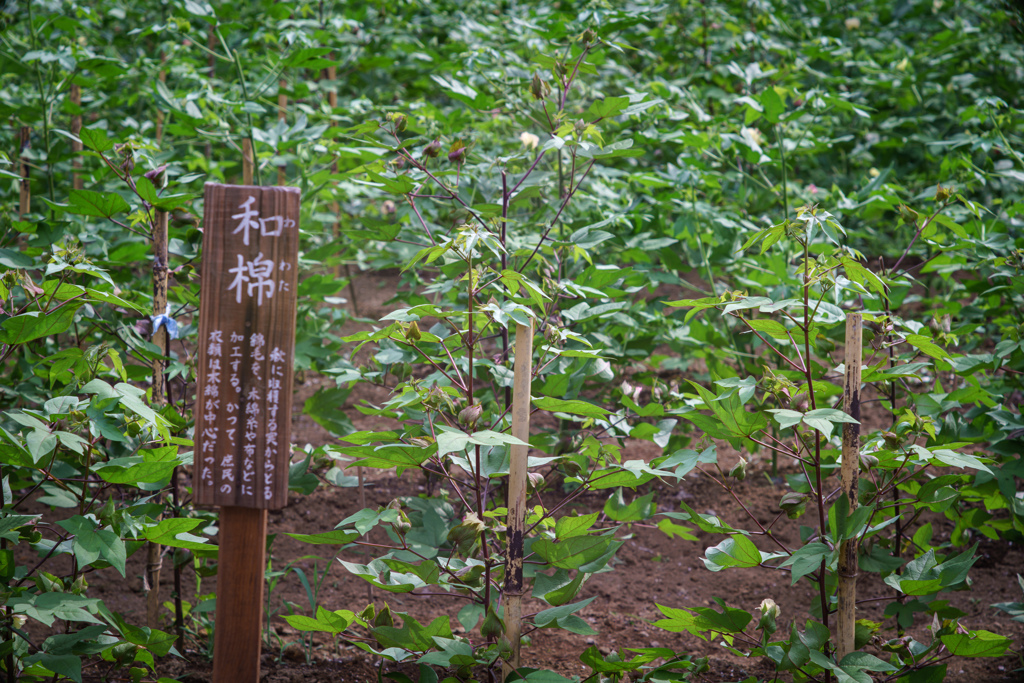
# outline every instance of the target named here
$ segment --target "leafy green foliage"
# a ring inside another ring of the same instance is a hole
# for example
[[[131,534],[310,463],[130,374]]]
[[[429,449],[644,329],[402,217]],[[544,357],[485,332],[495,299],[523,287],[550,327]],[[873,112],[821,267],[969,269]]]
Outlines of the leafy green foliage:
[[[149,677],[155,657],[171,652],[168,634],[129,624],[87,593],[85,572],[118,572],[146,540],[176,549],[174,566],[198,569],[216,552],[203,533],[212,518],[166,495],[189,463],[200,240],[198,199],[204,182],[241,182],[241,140],[254,146],[257,183],[278,170],[302,191],[302,254],[296,368],[322,381],[302,410],[340,443],[296,453],[288,478],[295,491],[354,484],[349,464],[424,478],[427,493],[342,519],[334,531],[291,534],[300,541],[345,549],[379,526],[388,538],[375,557],[341,566],[384,591],[459,593],[459,621],[482,638],[455,636],[446,617],[426,625],[389,610],[359,616],[310,601],[311,615],[289,614],[286,621],[306,633],[361,634],[360,647],[383,658],[461,670],[499,661],[506,523],[515,324],[534,325],[533,430],[529,463],[534,491],[523,548],[534,596],[548,603],[533,625],[589,634],[577,595],[591,574],[610,570],[630,524],[650,522],[679,542],[692,543],[694,528],[719,537],[703,551],[707,569],[785,571],[823,596],[803,626],[779,630],[773,610],[660,607],[668,630],[727,635],[735,651],[764,657],[789,675],[866,681],[872,671],[903,680],[941,680],[945,655],[998,656],[1009,647],[1002,635],[963,629],[947,611],[928,643],[900,641],[882,659],[858,650],[836,663],[827,627],[840,542],[861,544],[860,571],[877,573],[894,593],[885,628],[905,628],[942,612],[932,594],[967,587],[979,537],[1019,541],[1024,529],[1021,477],[1024,269],[1020,92],[1015,75],[1024,55],[1011,10],[998,3],[866,2],[842,13],[826,3],[518,4],[271,3],[185,3],[82,7],[32,2],[5,26],[0,111],[15,124],[1,131],[0,360],[4,377],[0,422],[4,600],[14,614],[67,628],[38,643],[4,637],[22,675],[82,679],[82,659],[94,656]],[[781,543],[752,512],[747,523],[667,505],[649,486],[708,476],[733,493],[767,450],[786,474],[780,510],[810,520],[797,542]],[[840,409],[842,321],[850,309],[865,315],[864,395],[879,400],[886,425],[863,422],[859,503],[833,493],[840,430],[857,422]],[[152,309],[150,244],[157,209],[171,211],[171,313],[180,323],[184,343],[158,349],[145,329]],[[639,648],[633,656],[585,651],[580,660],[600,676],[682,681],[708,664],[661,648]],[[359,269],[401,272],[388,315],[341,333],[362,312],[346,286]],[[152,361],[165,356],[174,386],[169,406],[147,393]],[[579,515],[563,504],[604,489],[602,511]],[[937,546],[920,515],[948,519],[955,531]],[[30,499],[64,513],[55,525],[19,511]],[[355,432],[355,411],[390,422],[376,432]],[[14,544],[50,554],[40,565],[15,562]],[[33,204],[20,214],[19,177],[27,165]],[[740,452],[743,459],[726,467],[716,440]],[[523,668],[524,680],[553,682],[561,676]],[[63,555],[73,569],[57,577],[48,562]],[[272,102],[276,93],[291,98],[283,121]],[[365,398],[370,385],[387,389],[379,405]],[[642,440],[655,455],[622,457]]]

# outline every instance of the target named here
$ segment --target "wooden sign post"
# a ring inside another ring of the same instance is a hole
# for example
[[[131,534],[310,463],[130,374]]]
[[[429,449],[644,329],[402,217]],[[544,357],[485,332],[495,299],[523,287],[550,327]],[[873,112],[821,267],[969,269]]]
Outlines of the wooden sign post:
[[[291,407],[296,314],[299,190],[291,187],[261,187],[206,184],[197,393],[195,408],[194,498],[197,505],[221,505],[218,587],[214,650],[214,683],[258,681],[259,665],[267,509],[282,509],[287,502]]]

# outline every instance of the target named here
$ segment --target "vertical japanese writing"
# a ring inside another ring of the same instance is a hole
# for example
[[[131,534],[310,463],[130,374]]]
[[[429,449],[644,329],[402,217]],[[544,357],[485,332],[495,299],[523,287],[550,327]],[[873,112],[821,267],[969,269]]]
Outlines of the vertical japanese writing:
[[[277,416],[280,405],[281,382],[284,372],[285,355],[279,347],[274,347],[269,356],[270,363],[268,373],[266,404],[267,404],[267,418],[263,468],[264,474],[264,494],[268,499],[273,488],[274,480],[275,461],[278,448],[278,431]]]
[[[213,330],[208,334],[206,356],[207,362],[205,380],[202,389],[202,396],[198,399],[202,406],[205,423],[212,426],[204,426],[202,433],[202,451],[200,455],[200,477],[205,485],[214,486],[215,453],[220,430],[216,425],[216,416],[220,400],[220,376],[223,338],[221,330]]]

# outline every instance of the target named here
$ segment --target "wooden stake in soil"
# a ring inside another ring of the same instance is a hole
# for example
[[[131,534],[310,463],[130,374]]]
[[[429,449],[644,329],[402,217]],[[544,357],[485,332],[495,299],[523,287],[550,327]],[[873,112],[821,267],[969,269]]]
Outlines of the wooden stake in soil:
[[[528,469],[528,445],[517,445],[510,446],[510,464],[507,524],[507,544],[504,593],[505,605],[504,615],[506,644],[511,649],[511,656],[503,667],[503,680],[514,670],[520,667],[520,652],[523,582],[523,550]],[[529,429],[531,398],[533,324],[526,326],[516,324],[516,334],[512,407],[512,436],[525,443],[529,443]]]
[[[206,184],[196,409],[194,498],[196,505],[222,505],[214,653],[214,683],[255,683],[258,679],[267,509],[282,509],[287,502],[296,313],[299,189],[290,187],[261,187]]]
[[[860,399],[862,348],[862,314],[852,313],[846,318],[844,411],[859,422],[843,424],[841,483],[842,494],[849,500],[849,513],[853,512],[858,506],[860,431]],[[844,657],[855,650],[855,621],[856,585],[858,570],[858,539],[847,539],[840,543],[838,559],[838,608],[837,661],[841,662]]]
[[[167,311],[168,297],[168,212],[157,210],[155,214],[155,228],[152,236],[154,256],[153,275],[154,288],[153,309],[153,316],[165,315]],[[150,542],[147,547],[147,565],[146,582],[148,590],[147,597],[147,627],[158,628],[158,616],[161,603],[159,587],[162,564],[161,545]],[[166,377],[165,373],[166,363],[161,357],[153,361],[152,402],[154,406],[164,406],[167,402]],[[161,325],[152,333],[152,341],[165,357],[168,352],[168,331],[166,325]]]
[[[70,124],[70,132],[73,137],[71,144],[72,154],[72,167],[73,189],[79,190],[83,189],[83,182],[80,174],[82,165],[81,156],[83,145],[79,138],[82,126],[82,118],[80,113],[81,101],[81,93],[80,86],[73,83],[70,87],[69,99],[74,109]]]
[[[22,179],[19,184],[20,190],[19,213],[19,220],[24,220],[24,216],[30,212],[31,197],[29,163],[28,164],[27,151],[30,146],[30,128],[24,125],[20,130],[20,175]]]
[[[238,507],[225,507],[221,510],[217,595],[213,673],[213,683],[257,683],[260,673],[260,648],[263,601],[267,510]]]

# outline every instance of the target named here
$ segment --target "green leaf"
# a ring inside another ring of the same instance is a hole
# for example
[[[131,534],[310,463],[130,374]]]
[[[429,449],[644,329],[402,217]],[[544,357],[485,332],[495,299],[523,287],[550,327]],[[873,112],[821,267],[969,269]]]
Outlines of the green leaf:
[[[313,419],[316,423],[336,436],[344,436],[356,430],[345,411],[344,405],[352,390],[351,388],[335,388],[321,387],[303,403],[303,413]]]
[[[34,311],[4,319],[0,333],[0,343],[13,345],[22,344],[40,338],[63,333],[71,327],[77,312],[83,302],[79,301],[72,301],[65,304],[48,314],[38,311]]]
[[[706,549],[705,556],[702,560],[707,568],[711,571],[717,571],[729,567],[751,567],[758,566],[762,560],[761,554],[754,543],[747,537],[741,534],[734,534],[717,545]]]
[[[67,211],[80,215],[109,218],[117,214],[128,212],[131,206],[119,195],[109,192],[102,192],[87,190],[71,190]]]
[[[150,541],[164,546],[177,547],[193,550],[203,550],[214,551],[218,548],[204,538],[188,533],[202,524],[204,520],[187,518],[171,518],[162,520],[154,526],[148,527],[143,531],[143,537]]]
[[[829,546],[820,542],[812,542],[800,548],[796,551],[779,566],[792,566],[792,576],[791,585],[795,585],[799,579],[819,569],[823,559],[826,559],[826,564],[830,563],[833,552]]]
[[[745,629],[752,619],[752,615],[742,609],[728,608],[722,600],[715,598],[715,602],[723,608],[721,612],[708,608],[679,609],[664,606],[656,603],[657,608],[668,618],[657,621],[654,625],[665,630],[673,632],[688,632],[706,641],[705,633],[710,632],[723,634],[740,633]]]
[[[107,138],[106,130],[95,128],[83,128],[80,132],[80,138],[84,146],[98,152],[106,152],[113,148],[115,143]]]
[[[600,558],[610,549],[616,549],[622,545],[622,541],[615,541],[612,537],[604,536],[575,536],[563,540],[555,541],[544,538],[539,539],[533,543],[532,548],[543,560],[555,567],[567,569],[576,569]]]
[[[948,360],[950,357],[949,353],[934,343],[932,339],[922,335],[912,334],[906,336],[906,342],[932,358],[943,360]]]
[[[627,505],[624,500],[623,491],[620,487],[605,503],[604,512],[610,519],[621,522],[640,521],[649,518],[656,508],[653,502],[654,493],[637,497]]]
[[[534,398],[532,403],[539,408],[551,412],[557,412],[588,417],[599,417],[611,414],[611,411],[596,405],[580,400],[565,400],[548,397]]]
[[[345,545],[360,537],[361,533],[346,531],[338,529],[332,531],[316,534],[307,534],[287,533],[285,534],[299,541],[312,544],[333,545]]]
[[[1003,655],[1013,643],[1012,639],[998,634],[983,630],[969,632],[968,634],[958,633],[944,635],[939,638],[953,655],[967,657],[998,657]]]
[[[567,516],[560,517],[557,521],[555,528],[555,535],[557,539],[562,540],[573,537],[585,535],[597,520],[600,513],[596,512],[587,515]]]
[[[772,124],[778,123],[785,110],[785,106],[780,96],[774,87],[767,87],[762,93],[760,97],[760,103],[763,108],[763,115]]]
[[[87,566],[101,559],[107,562],[125,576],[126,548],[124,543],[118,535],[108,528],[98,528],[94,522],[80,515],[76,515],[69,519],[57,523],[74,535],[73,547],[75,556],[81,566]]]

